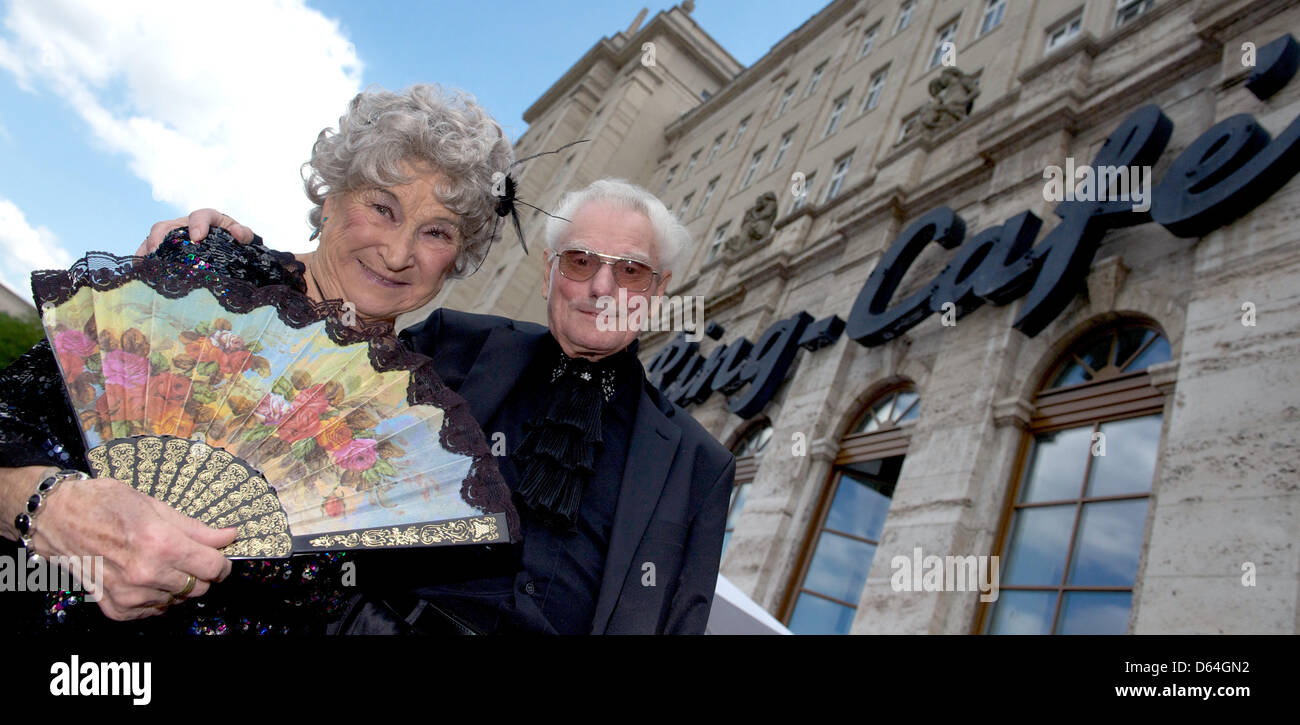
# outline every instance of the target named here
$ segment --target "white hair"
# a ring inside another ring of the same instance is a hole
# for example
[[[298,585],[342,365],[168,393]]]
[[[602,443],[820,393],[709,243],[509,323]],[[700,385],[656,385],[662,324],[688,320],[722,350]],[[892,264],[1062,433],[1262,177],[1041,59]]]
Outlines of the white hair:
[[[565,233],[572,224],[565,219],[572,220],[577,212],[587,204],[599,202],[642,214],[649,220],[654,231],[659,271],[662,275],[673,270],[681,252],[690,242],[690,233],[657,197],[645,189],[622,179],[600,179],[580,190],[567,193],[561,200],[558,208],[553,214],[564,219],[549,218],[545,227],[546,244],[552,250],[556,250]]]

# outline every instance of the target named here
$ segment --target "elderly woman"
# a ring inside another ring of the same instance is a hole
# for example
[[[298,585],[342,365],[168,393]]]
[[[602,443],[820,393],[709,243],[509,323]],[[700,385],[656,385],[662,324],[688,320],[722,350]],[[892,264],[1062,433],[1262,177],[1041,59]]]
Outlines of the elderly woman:
[[[354,98],[336,130],[324,129],[313,146],[305,192],[314,204],[309,216],[319,248],[299,257],[237,242],[218,228],[201,244],[192,244],[183,230],[169,235],[156,254],[182,265],[196,265],[260,285],[288,284],[316,300],[342,299],[353,304],[360,324],[391,324],[399,314],[419,308],[435,298],[447,276],[463,276],[477,268],[492,241],[493,174],[509,170],[513,150],[496,122],[469,96],[419,84],[400,94],[371,89]],[[322,632],[343,599],[340,589],[341,555],[316,555],[283,562],[241,562],[233,566],[218,550],[233,541],[236,531],[209,528],[110,478],[62,481],[40,509],[32,546],[42,556],[103,556],[104,570],[99,609],[66,592],[45,596],[39,618],[33,602],[28,625],[57,631],[111,627],[105,620],[140,620],[169,610],[166,615],[131,626],[147,630],[206,632]],[[18,540],[17,518],[40,483],[59,469],[86,469],[84,445],[68,404],[50,404],[63,398],[58,370],[48,342],[40,343],[0,374],[0,517],[0,536]]]

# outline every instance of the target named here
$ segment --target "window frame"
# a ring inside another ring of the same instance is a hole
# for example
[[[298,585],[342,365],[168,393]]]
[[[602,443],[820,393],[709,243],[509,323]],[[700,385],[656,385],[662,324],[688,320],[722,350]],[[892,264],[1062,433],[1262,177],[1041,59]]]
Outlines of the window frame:
[[[893,31],[891,35],[896,35],[904,30],[910,25],[916,6],[916,0],[905,0],[901,3],[899,14]]]
[[[791,623],[800,595],[805,592],[805,585],[821,535],[829,530],[840,535],[871,542],[858,536],[825,527],[847,464],[864,463],[907,455],[910,445],[913,423],[909,421],[902,425],[894,424],[871,432],[859,433],[848,432],[841,437],[840,448],[820,493],[815,512],[801,543],[794,570],[788,584],[776,617],[787,626]],[[902,393],[917,393],[917,398],[903,413],[920,406],[921,399],[915,385],[906,381],[883,388],[867,404],[862,406],[847,431],[854,431],[866,416],[873,415],[874,407]],[[856,610],[859,602],[847,602],[808,589],[808,593]]]
[[[870,54],[874,47],[878,34],[882,22],[878,20],[876,23],[865,31],[857,59],[861,59]]]
[[[1157,335],[1136,348],[1129,356],[1130,363],[1162,337],[1168,345],[1168,338],[1157,325],[1143,320],[1126,319],[1100,327],[1073,340],[1042,377],[1035,392],[1030,420],[1021,435],[993,549],[993,554],[1004,559],[1008,556],[1017,512],[1028,508],[1073,504],[1076,508],[1061,582],[1054,586],[998,584],[1000,591],[1055,591],[1057,596],[1048,633],[1055,635],[1066,593],[1073,591],[1136,591],[1139,583],[1136,572],[1133,585],[1128,587],[1067,584],[1084,506],[1089,503],[1122,500],[1152,499],[1159,465],[1159,448],[1164,443],[1163,432],[1159,442],[1151,487],[1144,492],[1097,496],[1085,495],[1095,457],[1090,456],[1083,471],[1080,493],[1076,498],[1020,503],[1029,467],[1034,461],[1037,437],[1046,434],[1089,427],[1094,435],[1104,424],[1159,415],[1164,426],[1166,395],[1151,385],[1150,366],[1076,384],[1052,387],[1053,380],[1077,357],[1077,353],[1122,330],[1144,327]],[[996,602],[979,602],[971,633],[987,635]],[[1149,523],[1143,533],[1144,540],[1149,531]]]
[[[927,71],[940,66],[942,64],[943,48],[945,42],[955,43],[960,21],[960,16],[937,29],[935,44],[925,69]]]
[[[810,76],[809,84],[804,95],[805,98],[811,97],[815,92],[820,83],[829,64],[828,58],[817,65],[813,70]]]
[[[747,129],[748,125],[752,118],[752,113],[743,117],[739,123],[735,135],[733,135],[731,143],[728,148],[728,150],[734,149],[740,141]]]
[[[819,203],[825,204],[837,197],[842,189],[853,159],[853,153],[851,152],[837,159],[832,167],[831,175],[828,180],[828,184]]]
[[[693,153],[692,153],[688,160],[686,168],[684,169],[682,179],[684,180],[689,178],[694,168],[702,149],[698,149]]]
[[[804,194],[801,196],[794,196],[790,209],[788,214],[792,215],[797,213],[803,209],[807,204],[808,200],[813,197],[814,180],[817,172],[814,170],[805,177]]]
[[[1046,37],[1044,55],[1049,55],[1070,42],[1082,32],[1082,10],[1076,12],[1064,20],[1055,24],[1045,31]],[[1059,31],[1065,31],[1060,40],[1053,44],[1053,38]],[[1070,33],[1068,28],[1075,26],[1074,32]]]
[[[662,189],[666,191],[673,181],[679,165],[674,165],[668,169],[666,177],[663,183]]]
[[[778,104],[773,117],[774,119],[779,118],[788,110],[789,104],[793,99],[798,83],[797,81],[785,89]]]
[[[1006,13],[1007,0],[987,0],[981,19],[979,37],[986,35],[1001,26]],[[995,9],[997,14],[996,21],[992,26],[988,25],[989,18]]]
[[[847,109],[852,90],[850,89],[838,97],[833,101],[833,105],[827,119],[827,123],[822,138],[824,139],[828,138],[836,133],[845,111]]]
[[[790,129],[780,137],[779,143],[771,165],[768,172],[773,171],[779,168],[785,154],[792,144],[793,138],[797,127]]]
[[[889,68],[888,63],[870,76],[868,83],[867,91],[862,103],[861,113],[867,113],[879,106],[880,97],[883,95],[883,89],[886,82]],[[875,83],[879,78],[879,84]]]
[[[1117,29],[1126,25],[1149,13],[1155,5],[1155,0],[1116,0],[1114,15],[1114,27]],[[1125,12],[1136,7],[1136,11],[1126,17],[1122,16]]]
[[[710,243],[708,256],[706,261],[711,261],[717,257],[717,252],[722,246],[726,239],[726,233],[729,229],[732,220],[729,220],[716,228],[712,239]]]
[[[724,533],[723,556],[729,541],[729,534],[734,533],[734,526],[728,528],[737,512],[743,509],[744,487],[753,485],[763,453],[771,442],[771,433],[774,429],[770,421],[764,418],[755,423],[750,424],[731,447],[731,452],[737,456],[733,486],[733,494],[729,502],[727,514],[724,524]],[[764,431],[768,432],[767,437],[759,448],[758,452],[744,455],[738,455],[743,447],[754,439],[763,435]]]
[[[696,215],[697,217],[703,214],[720,180],[721,176],[716,176],[708,182],[706,186],[705,191]]]
[[[762,159],[767,147],[763,146],[752,154],[750,163],[742,179],[740,190],[748,188],[754,182],[759,168],[761,167]]]
[[[705,161],[705,166],[707,166],[715,160],[718,152],[719,151],[726,136],[726,131],[715,138],[715,141]]]

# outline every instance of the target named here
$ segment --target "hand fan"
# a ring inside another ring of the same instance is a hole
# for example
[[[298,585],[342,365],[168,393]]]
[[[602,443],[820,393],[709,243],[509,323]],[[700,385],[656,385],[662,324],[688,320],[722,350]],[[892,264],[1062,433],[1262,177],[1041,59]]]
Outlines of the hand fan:
[[[341,323],[349,308],[337,301],[318,303],[285,286],[258,287],[152,258],[119,258],[95,252],[65,271],[35,273],[32,287],[87,448],[94,476],[115,478],[208,525],[239,528],[238,539],[224,552],[232,558],[277,558],[307,552],[515,541],[519,528],[509,494],[466,403],[439,382],[428,358],[406,350],[385,326],[359,330]]]

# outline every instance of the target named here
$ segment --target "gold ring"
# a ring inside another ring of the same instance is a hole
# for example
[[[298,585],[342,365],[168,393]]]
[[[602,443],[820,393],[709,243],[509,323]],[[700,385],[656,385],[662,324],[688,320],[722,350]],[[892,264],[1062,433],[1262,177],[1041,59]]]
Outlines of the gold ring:
[[[172,595],[176,599],[182,599],[189,595],[194,590],[196,583],[196,578],[193,574],[189,574],[185,587],[180,591]]]

